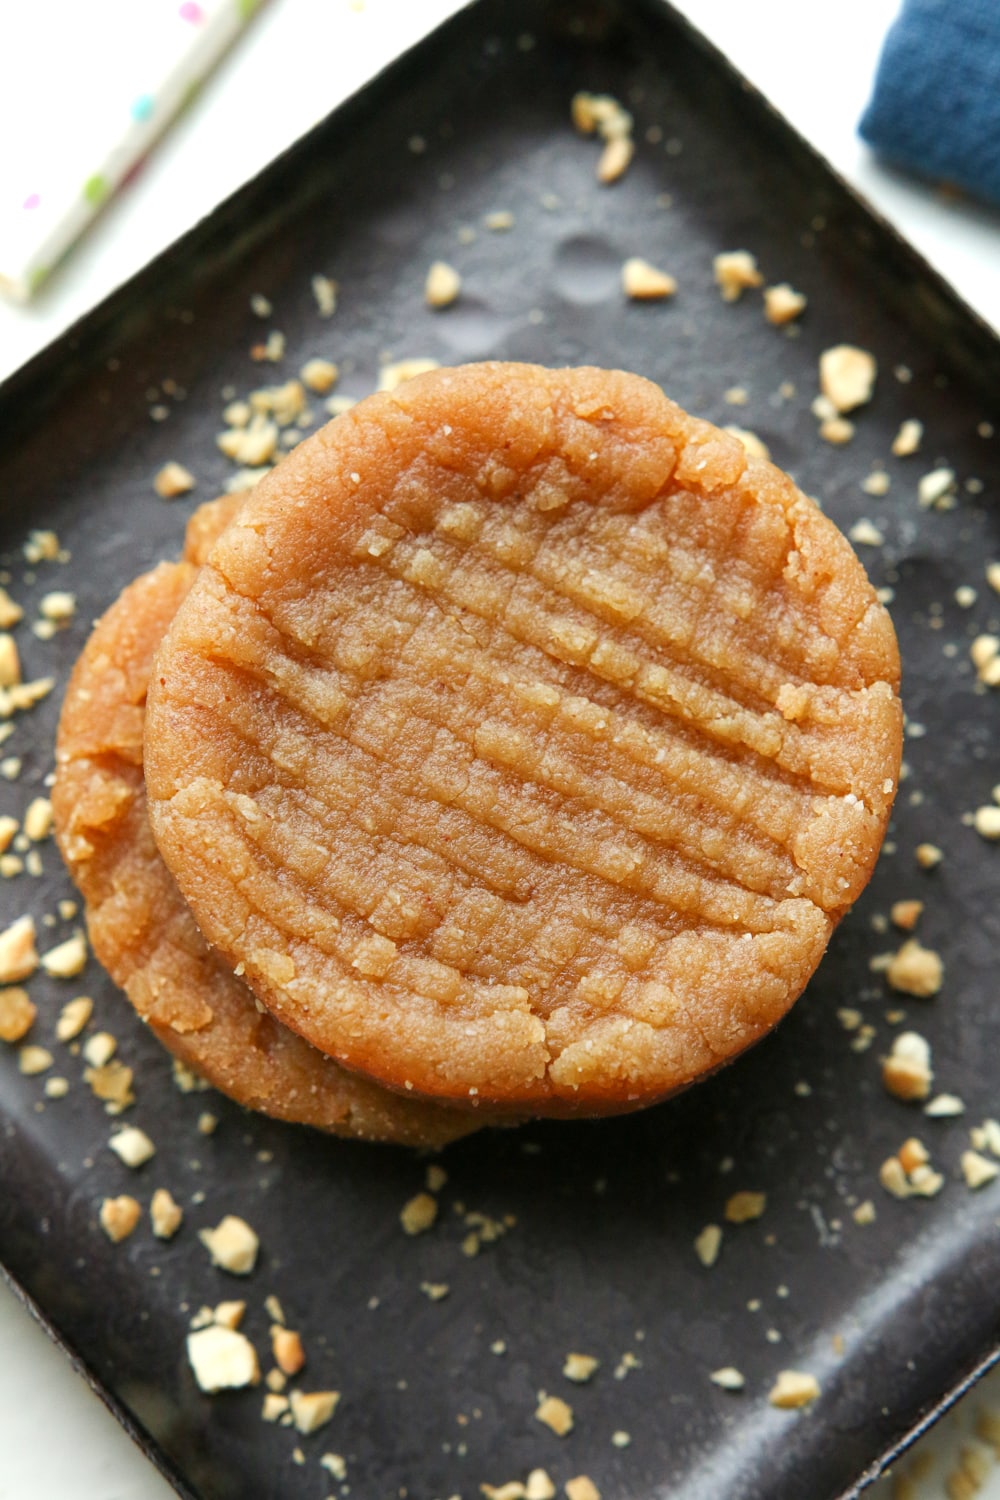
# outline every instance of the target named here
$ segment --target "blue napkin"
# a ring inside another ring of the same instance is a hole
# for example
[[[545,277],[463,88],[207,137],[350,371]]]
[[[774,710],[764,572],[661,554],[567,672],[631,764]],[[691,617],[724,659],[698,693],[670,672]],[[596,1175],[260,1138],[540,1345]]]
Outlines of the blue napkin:
[[[982,199],[1000,203],[1000,0],[904,0],[900,15],[888,32],[878,67],[873,95],[859,125],[860,136],[888,160],[923,177],[955,185]]]

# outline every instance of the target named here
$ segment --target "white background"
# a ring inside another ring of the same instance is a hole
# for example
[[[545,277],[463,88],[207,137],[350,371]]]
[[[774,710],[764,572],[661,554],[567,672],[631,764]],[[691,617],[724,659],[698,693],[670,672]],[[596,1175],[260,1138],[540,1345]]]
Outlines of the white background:
[[[0,305],[0,377],[10,373],[310,127],[362,81],[459,5],[453,0],[271,0],[178,126],[159,145],[140,177],[106,210],[39,299],[29,308]],[[676,0],[684,10],[827,158],[919,247],[984,317],[1000,329],[1000,216],[951,202],[881,169],[855,137],[855,125],[867,98],[882,38],[897,9],[897,0],[842,0],[833,8],[797,0]],[[0,1500],[166,1500],[172,1493],[9,1293],[0,1286]],[[939,1455],[932,1479],[918,1491],[922,1500],[942,1498],[943,1449],[960,1440],[954,1431],[931,1439]],[[33,87],[29,70],[6,67],[3,89]],[[1000,1471],[995,1471],[980,1500],[1000,1500]],[[992,1400],[1000,1405],[1000,1387],[994,1384]],[[889,1500],[883,1486],[872,1494]]]

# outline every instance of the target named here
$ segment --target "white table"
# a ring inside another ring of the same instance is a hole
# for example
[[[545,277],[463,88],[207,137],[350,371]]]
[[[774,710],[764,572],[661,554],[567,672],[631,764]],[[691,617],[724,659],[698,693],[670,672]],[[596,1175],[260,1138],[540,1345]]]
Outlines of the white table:
[[[24,310],[0,304],[0,378],[13,371],[323,116],[377,69],[457,7],[456,0],[272,0],[192,108],[156,150],[140,177],[112,203],[34,305]],[[794,0],[676,0],[682,10],[723,49],[839,171],[886,215],[995,327],[1000,327],[1000,217],[949,201],[880,169],[853,134],[865,102],[882,38],[897,8],[897,0],[843,0],[832,10]],[[73,1496],[73,1500],[165,1500],[172,1493],[9,1293],[0,1286],[0,1500]],[[932,1480],[920,1489],[921,1500],[939,1500],[945,1460],[940,1456]],[[956,1423],[947,1434],[935,1434],[933,1444],[941,1454],[961,1440]],[[1000,1467],[980,1494],[980,1500],[1000,1500]],[[993,1383],[992,1401],[1000,1405],[1000,1385]],[[879,1500],[888,1500],[888,1488],[879,1486]]]

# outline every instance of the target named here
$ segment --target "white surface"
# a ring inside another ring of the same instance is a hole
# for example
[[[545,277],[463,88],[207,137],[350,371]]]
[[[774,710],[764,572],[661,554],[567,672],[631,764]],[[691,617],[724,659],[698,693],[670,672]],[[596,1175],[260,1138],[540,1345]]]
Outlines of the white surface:
[[[341,98],[458,5],[457,0],[271,0],[198,101],[153,155],[142,175],[107,209],[34,305],[26,309],[0,305],[0,377],[15,369],[329,111]],[[882,37],[897,8],[897,0],[842,0],[834,10],[793,0],[678,0],[682,8],[828,158],[896,224],[986,318],[1000,328],[1000,220],[984,211],[944,202],[937,195],[881,171],[854,136],[855,124],[866,99]],[[167,1488],[7,1292],[0,1286],[0,1500],[73,1496],[73,1500],[164,1500]],[[945,1463],[941,1457],[919,1496],[939,1500]],[[995,1471],[979,1500],[1000,1500],[1000,1471]],[[936,1434],[933,1446],[943,1451],[946,1439]],[[1000,1405],[1000,1386],[993,1384],[993,1401]],[[888,1500],[887,1486],[872,1493]]]

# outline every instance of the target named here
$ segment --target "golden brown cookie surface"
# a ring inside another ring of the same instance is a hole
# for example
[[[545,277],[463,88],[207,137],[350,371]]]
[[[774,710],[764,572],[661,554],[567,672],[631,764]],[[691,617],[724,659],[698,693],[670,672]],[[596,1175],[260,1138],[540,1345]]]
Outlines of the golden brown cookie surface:
[[[401,1098],[347,1072],[257,1008],[250,990],[205,942],[156,848],[147,817],[142,762],[144,704],[153,657],[164,633],[197,573],[194,565],[164,563],[129,586],[94,629],[71,680],[62,713],[57,750],[57,777],[52,793],[57,839],[84,901],[93,951],[168,1049],[237,1102],[275,1116],[347,1135],[419,1145],[441,1145],[477,1127],[468,1115]],[[235,509],[227,499],[215,508],[202,506],[187,537],[187,555],[202,556]]]
[[[892,628],[848,542],[783,473],[748,457],[735,439],[687,416],[648,382],[618,373],[487,364],[434,373],[363,403],[300,446],[257,490],[211,555],[159,653],[147,718],[146,777],[156,839],[204,930],[278,1017],[340,1060],[395,1087],[540,1111],[619,1110],[665,1095],[725,1061],[774,1024],[802,990],[839,918],[867,882],[885,829],[899,769],[898,657]]]

